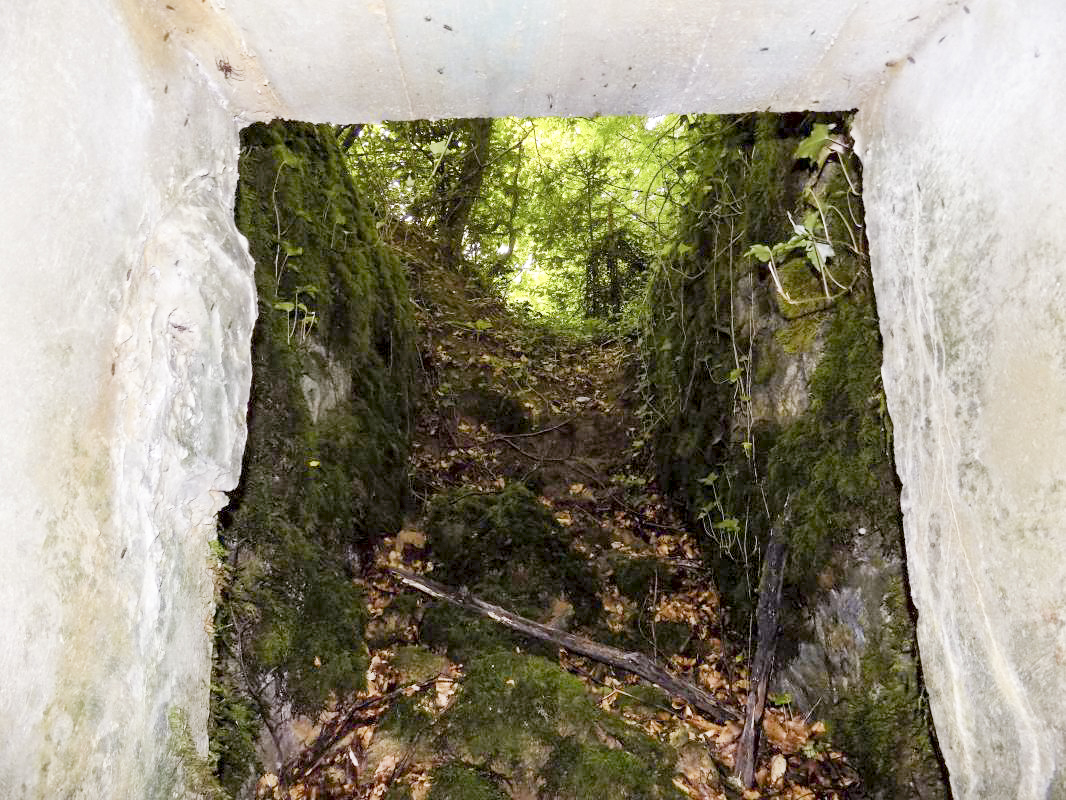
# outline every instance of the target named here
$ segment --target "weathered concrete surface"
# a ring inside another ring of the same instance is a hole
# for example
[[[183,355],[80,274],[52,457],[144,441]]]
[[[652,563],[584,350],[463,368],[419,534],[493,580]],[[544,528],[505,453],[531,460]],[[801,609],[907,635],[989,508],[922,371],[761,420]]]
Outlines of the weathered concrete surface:
[[[209,543],[215,533],[215,513],[239,471],[249,377],[248,343],[255,309],[250,260],[232,219],[238,126],[205,76],[181,49],[163,50],[163,31],[103,0],[70,5],[46,1],[4,7],[0,14],[0,101],[5,162],[0,199],[0,271],[7,309],[0,317],[0,374],[5,375],[0,417],[0,565],[0,731],[0,798],[168,798],[182,795],[176,750],[205,744],[212,607]]]
[[[247,256],[230,221],[238,124],[274,115],[335,122],[418,116],[863,108],[868,212],[886,344],[885,372],[905,493],[910,566],[932,703],[957,797],[1064,797],[1066,679],[1064,454],[1066,450],[1062,174],[1066,145],[1055,123],[1066,96],[1061,38],[1066,26],[1059,0],[1032,0],[1022,11],[1006,0],[847,0],[618,2],[614,0],[461,0],[337,2],[171,0],[149,6],[132,0],[34,1],[0,9],[0,128],[7,151],[0,201],[0,255],[6,312],[0,316],[0,373],[7,377],[0,415],[1,520],[0,731],[19,731],[0,742],[0,797],[173,797],[176,777],[167,749],[169,710],[186,709],[193,740],[203,745],[210,596],[206,549],[221,491],[234,484],[242,444],[253,308]]]
[[[940,21],[959,12],[962,0],[750,0],[746,2],[674,0],[525,0],[516,3],[485,0],[368,0],[356,3],[319,0],[311,6],[278,0],[229,0],[224,5],[281,102],[280,116],[338,122],[437,117],[582,115],[708,111],[722,113],[758,110],[851,109],[882,81],[886,62],[901,61]]]
[[[919,615],[919,643],[937,729],[956,798],[1066,798],[1066,316],[1066,203],[1066,145],[1060,122],[1066,97],[1066,58],[1058,43],[1066,27],[1066,8],[1057,3],[1036,3],[1021,14],[1006,3],[980,3],[900,65],[884,93],[865,102],[858,127],[864,132],[865,196],[884,349],[884,381],[895,429],[896,460],[902,483],[910,583]]]

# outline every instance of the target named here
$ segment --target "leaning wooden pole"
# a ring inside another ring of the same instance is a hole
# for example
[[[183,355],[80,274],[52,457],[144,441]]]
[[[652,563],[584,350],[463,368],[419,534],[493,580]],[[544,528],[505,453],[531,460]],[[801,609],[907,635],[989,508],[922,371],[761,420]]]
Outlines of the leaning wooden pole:
[[[759,731],[763,717],[768,686],[774,665],[778,635],[783,581],[787,550],[786,540],[781,530],[787,518],[788,510],[787,502],[785,512],[772,529],[763,562],[756,619],[758,634],[757,647],[752,667],[745,722],[736,753],[735,774],[747,789],[754,787]]]

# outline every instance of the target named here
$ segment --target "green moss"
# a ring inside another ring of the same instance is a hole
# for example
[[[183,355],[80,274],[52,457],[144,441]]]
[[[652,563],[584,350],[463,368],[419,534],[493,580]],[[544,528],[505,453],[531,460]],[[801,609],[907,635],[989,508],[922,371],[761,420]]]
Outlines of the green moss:
[[[446,652],[449,658],[457,662],[464,662],[483,654],[514,649],[518,647],[535,647],[535,643],[511,632],[499,624],[471,612],[465,612],[445,603],[431,603],[425,611],[419,629],[420,639],[425,645],[441,652]],[[497,601],[506,602],[506,597],[496,597]]]
[[[668,592],[678,585],[678,576],[675,570],[661,560],[651,557],[635,558],[622,554],[611,554],[609,561],[613,569],[615,584],[623,596],[638,602],[644,602],[656,591],[663,593]]]
[[[389,735],[406,745],[411,745],[428,731],[434,723],[434,716],[424,708],[418,696],[409,697],[403,696],[392,704],[382,719],[380,725],[381,732]]]
[[[207,800],[220,800],[223,796],[222,787],[213,772],[213,766],[209,759],[201,755],[196,747],[188,720],[188,716],[184,709],[172,708],[168,714],[168,724],[170,731],[169,748],[178,763],[184,783],[184,790],[187,794]]]
[[[880,382],[881,348],[871,285],[863,257],[862,205],[835,156],[821,171],[810,192],[802,193],[803,177],[793,175],[795,147],[803,128],[790,128],[787,119],[761,116],[700,122],[706,148],[695,164],[708,191],[693,196],[685,243],[693,252],[652,276],[644,333],[645,391],[655,412],[655,447],[662,484],[704,529],[704,552],[735,628],[746,630],[769,522],[791,497],[792,518],[786,529],[790,542],[781,660],[788,660],[800,641],[812,637],[808,610],[819,601],[819,579],[853,546],[854,532],[863,527],[883,543],[885,562],[902,563],[898,488],[891,459],[891,433]],[[933,787],[941,786],[935,764],[913,646],[913,623],[904,602],[891,602],[867,626],[868,641],[857,687],[833,714],[839,744],[858,755],[871,790],[889,797],[908,797],[899,779],[913,764]],[[809,410],[797,420],[766,419],[748,428],[746,395],[753,386],[768,386],[795,354],[811,352],[817,344],[822,355],[810,380]],[[793,299],[820,298],[817,303],[787,303],[776,292],[772,274],[742,254],[751,245],[784,243],[793,233],[788,213],[832,241],[834,252],[825,275],[834,301],[825,303],[823,279],[798,249],[778,265],[778,278]],[[852,183],[859,181],[858,161],[845,158]],[[744,438],[752,443],[750,457],[741,445]]]
[[[814,310],[825,307],[829,304],[826,291],[816,271],[806,257],[794,257],[776,267],[777,277],[786,296],[778,293],[773,296],[782,317],[788,320],[807,314]]]
[[[372,215],[357,193],[329,127],[277,122],[243,131],[236,215],[255,261],[260,314],[252,337],[253,368],[248,437],[241,481],[222,517],[222,538],[233,579],[222,588],[216,619],[216,684],[227,674],[242,674],[238,692],[248,693],[252,708],[264,708],[248,688],[270,682],[302,712],[320,709],[332,692],[347,692],[361,687],[367,659],[363,636],[366,615],[362,595],[351,580],[352,570],[379,537],[398,529],[407,504],[406,466],[412,420],[416,370],[413,321],[403,267],[378,240]],[[219,766],[227,786],[248,769],[226,758]],[[308,405],[307,385],[333,397],[333,406]],[[240,669],[231,669],[240,652]]]
[[[602,712],[589,697],[582,682],[547,659],[511,652],[500,652],[470,661],[456,702],[444,717],[439,742],[445,751],[458,754],[467,761],[523,781],[555,787],[546,797],[676,797],[671,781],[677,753],[617,717]],[[598,789],[618,785],[625,794]],[[614,742],[614,748],[602,746],[603,740]]]
[[[385,794],[383,800],[412,800],[413,796],[410,786],[404,784],[394,783]]]
[[[693,632],[691,626],[683,622],[660,621],[653,624],[655,628],[646,634],[652,639],[654,647],[660,657],[683,653],[693,638]]]
[[[493,779],[482,771],[460,762],[453,761],[434,768],[431,773],[431,787],[426,800],[507,800],[507,796]]]
[[[833,738],[846,747],[852,761],[871,786],[890,787],[893,797],[911,797],[917,784],[921,797],[948,800],[949,792],[941,780],[940,766],[930,737],[931,721],[924,691],[916,673],[917,646],[909,619],[905,589],[901,578],[896,578],[886,589],[882,610],[888,624],[874,630],[863,656],[861,670],[864,690],[850,695],[834,717]]]
[[[805,316],[793,318],[775,332],[774,337],[784,352],[790,355],[812,351],[827,317],[824,313],[819,312]]]
[[[692,166],[701,175],[688,218],[683,222],[685,246],[674,264],[656,269],[650,279],[643,330],[643,388],[653,410],[653,444],[661,485],[714,531],[714,525],[730,519],[749,521],[743,537],[707,537],[705,555],[728,606],[736,610],[736,618],[746,620],[751,607],[752,563],[743,556],[758,551],[759,539],[765,536],[765,515],[756,484],[773,431],[762,427],[755,437],[754,460],[747,458],[741,442],[732,437],[734,415],[740,417],[750,369],[761,383],[769,380],[776,365],[767,348],[753,348],[743,319],[733,317],[740,294],[756,314],[773,309],[768,271],[743,253],[753,244],[771,244],[786,240],[792,232],[788,217],[799,198],[799,183],[791,177],[797,133],[783,118],[765,113],[740,117],[702,118],[695,124],[701,138]],[[745,359],[752,348],[759,350],[754,365]],[[718,546],[728,539],[735,543],[731,552]]]
[[[401,682],[422,682],[434,677],[444,671],[448,666],[448,660],[441,657],[422,647],[414,646],[398,647],[390,662],[391,667],[396,670]]]
[[[582,744],[568,738],[556,747],[546,771],[549,777],[545,795],[558,800],[584,800],[588,798],[611,798],[615,800],[655,800],[666,797],[683,797],[677,790],[658,781],[656,773],[648,770],[648,765],[627,751],[598,744]]]
[[[249,776],[260,767],[256,749],[256,734],[259,723],[259,717],[252,703],[228,675],[220,675],[216,683],[211,684],[209,728],[210,754],[214,764],[214,771],[220,778],[221,787],[230,797],[235,797]]]
[[[459,698],[445,717],[445,737],[451,742],[462,742],[467,756],[481,763],[523,764],[537,751],[555,744],[561,732],[587,731],[596,716],[596,711],[579,680],[546,659],[509,652],[499,652],[477,658],[468,663]]]
[[[442,582],[465,586],[485,599],[505,606],[525,616],[540,617],[549,610],[553,598],[564,594],[575,607],[575,617],[579,623],[591,621],[598,611],[597,582],[587,562],[571,549],[571,535],[558,524],[549,510],[521,483],[510,483],[499,493],[482,493],[460,490],[438,496],[431,502],[426,528],[429,553],[436,566],[435,572]]]

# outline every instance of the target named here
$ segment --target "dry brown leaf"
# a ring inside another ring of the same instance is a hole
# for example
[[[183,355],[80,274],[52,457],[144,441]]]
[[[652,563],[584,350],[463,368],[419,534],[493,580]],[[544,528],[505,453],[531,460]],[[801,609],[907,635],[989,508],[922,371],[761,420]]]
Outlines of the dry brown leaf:
[[[785,773],[787,769],[787,761],[783,755],[777,753],[771,761],[769,773],[769,783],[776,788],[780,787]]]
[[[742,731],[742,726],[737,722],[733,721],[729,721],[722,727],[715,740],[716,744],[721,748],[735,741]]]
[[[763,723],[763,730],[769,740],[779,747],[784,747],[789,741],[789,733],[777,718],[773,715],[768,713],[764,716]]]
[[[426,543],[426,536],[422,531],[411,529],[405,529],[397,533],[395,539],[396,546],[401,548],[406,545],[411,545],[420,549],[424,548]]]
[[[719,727],[715,724],[709,721],[700,715],[692,714],[691,716],[687,716],[685,721],[693,727],[702,732],[707,732],[712,731],[717,734]]]

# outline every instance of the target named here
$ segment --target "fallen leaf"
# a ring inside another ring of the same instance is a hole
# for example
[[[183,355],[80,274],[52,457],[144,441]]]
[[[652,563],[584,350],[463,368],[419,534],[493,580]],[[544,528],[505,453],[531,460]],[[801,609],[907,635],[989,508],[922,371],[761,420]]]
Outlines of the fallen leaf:
[[[769,781],[772,786],[779,787],[787,768],[787,761],[783,755],[778,754],[773,757],[770,764]]]
[[[723,727],[716,738],[716,744],[721,747],[731,743],[739,736],[742,731],[742,726],[738,723],[734,721],[729,721]]]
[[[405,529],[397,533],[395,539],[397,547],[401,547],[408,544],[420,549],[425,547],[426,541],[426,537],[424,533],[420,531],[411,529]]]

